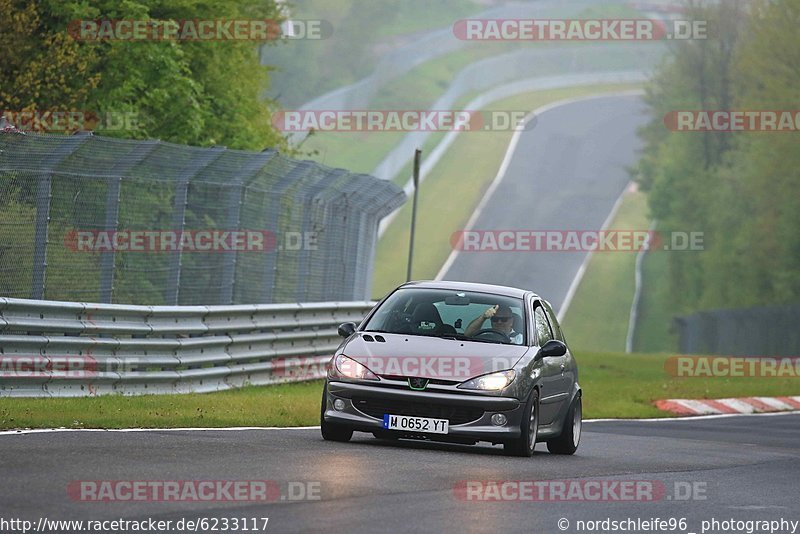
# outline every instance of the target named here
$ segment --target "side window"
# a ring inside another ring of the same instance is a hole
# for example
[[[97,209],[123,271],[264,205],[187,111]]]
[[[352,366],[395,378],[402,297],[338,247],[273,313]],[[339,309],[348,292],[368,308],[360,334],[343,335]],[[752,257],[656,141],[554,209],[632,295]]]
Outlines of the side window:
[[[553,339],[553,335],[546,317],[544,308],[538,304],[534,310],[534,318],[536,329],[538,346],[543,346],[548,341]]]
[[[552,327],[554,334],[556,340],[565,341],[559,324],[551,306],[546,302],[544,302],[544,306],[547,316]]]

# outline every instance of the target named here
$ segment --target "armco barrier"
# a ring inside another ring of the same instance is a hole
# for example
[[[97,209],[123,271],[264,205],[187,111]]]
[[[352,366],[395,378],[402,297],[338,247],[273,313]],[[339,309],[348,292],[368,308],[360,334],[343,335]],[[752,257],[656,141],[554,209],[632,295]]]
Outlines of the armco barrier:
[[[677,331],[679,350],[681,354],[711,354],[733,356],[797,357],[800,353],[800,330],[796,327],[800,321],[800,304],[779,305],[736,309],[723,309],[700,311],[693,314],[674,318],[674,326]]]
[[[337,325],[346,321],[359,322],[375,304],[370,302],[343,302],[220,306],[135,306],[0,298],[0,396],[32,397],[207,392],[245,386],[307,380],[324,376],[324,366],[341,340],[337,333]]]

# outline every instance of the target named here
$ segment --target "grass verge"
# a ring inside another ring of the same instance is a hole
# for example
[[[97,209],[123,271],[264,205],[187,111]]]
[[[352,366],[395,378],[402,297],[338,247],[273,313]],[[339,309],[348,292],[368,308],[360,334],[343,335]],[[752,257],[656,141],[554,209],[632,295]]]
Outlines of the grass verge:
[[[579,350],[619,352],[624,351],[630,311],[634,293],[634,275],[636,252],[593,254],[563,322],[572,347]],[[668,255],[656,250],[646,255],[642,267],[642,292],[633,342],[633,350],[641,353],[664,352],[673,352],[677,350],[677,338],[671,327],[673,313],[668,289]],[[609,229],[647,230],[651,224],[648,214],[646,195],[640,192],[628,192],[624,197],[616,216],[610,224]]]
[[[210,394],[154,395],[132,397],[110,396],[91,398],[48,398],[40,399],[0,398],[0,429],[32,428],[166,428],[189,427],[272,426],[301,426],[318,425],[322,385],[321,381],[308,382],[259,387],[249,387]],[[797,394],[797,378],[673,378],[664,371],[665,354],[631,354],[588,352],[577,350],[576,355],[580,367],[580,382],[584,392],[584,417],[589,418],[619,417],[623,418],[670,417],[651,405],[654,400],[670,398],[718,398],[742,396],[775,396]]]
[[[645,256],[642,267],[642,278],[643,282],[639,312],[634,338],[634,350],[641,352],[660,352],[677,351],[678,347],[677,333],[672,329],[672,322],[675,311],[669,288],[669,255],[665,253],[650,253]]]
[[[597,351],[624,352],[629,316],[635,290],[634,279],[637,251],[610,252],[606,251],[592,254],[583,277],[577,289],[563,322],[571,348]],[[645,193],[628,191],[624,195],[618,211],[609,225],[609,230],[647,230],[650,226]]]

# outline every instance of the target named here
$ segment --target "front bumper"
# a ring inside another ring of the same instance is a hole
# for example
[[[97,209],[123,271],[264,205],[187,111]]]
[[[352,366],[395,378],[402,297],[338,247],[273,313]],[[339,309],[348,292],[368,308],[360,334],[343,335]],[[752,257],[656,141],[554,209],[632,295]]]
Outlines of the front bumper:
[[[442,441],[467,442],[487,441],[500,443],[519,438],[524,404],[515,398],[474,394],[408,390],[357,383],[330,381],[327,387],[326,410],[324,414],[325,421],[349,427],[354,430],[401,437]],[[439,409],[444,413],[451,413],[450,421],[448,434],[436,434],[414,433],[384,429],[382,413],[364,409],[367,404],[371,406],[402,406],[407,408],[402,415],[435,416],[432,412]],[[490,419],[494,413],[503,413],[508,420],[504,426],[493,425]],[[332,403],[337,399],[345,400],[344,410],[335,410]],[[475,414],[476,418],[462,423],[461,419],[473,419],[469,414]],[[418,413],[414,413],[415,407],[425,405]],[[372,411],[372,416],[365,411]]]

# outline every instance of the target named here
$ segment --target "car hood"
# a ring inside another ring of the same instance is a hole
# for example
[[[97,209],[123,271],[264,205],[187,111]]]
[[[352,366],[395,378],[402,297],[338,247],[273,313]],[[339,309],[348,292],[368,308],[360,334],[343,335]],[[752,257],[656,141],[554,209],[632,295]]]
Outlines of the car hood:
[[[461,382],[477,376],[501,370],[511,369],[528,350],[528,346],[509,345],[467,341],[401,334],[373,333],[356,333],[342,348],[340,352],[364,365],[379,376],[416,377],[455,382]]]

